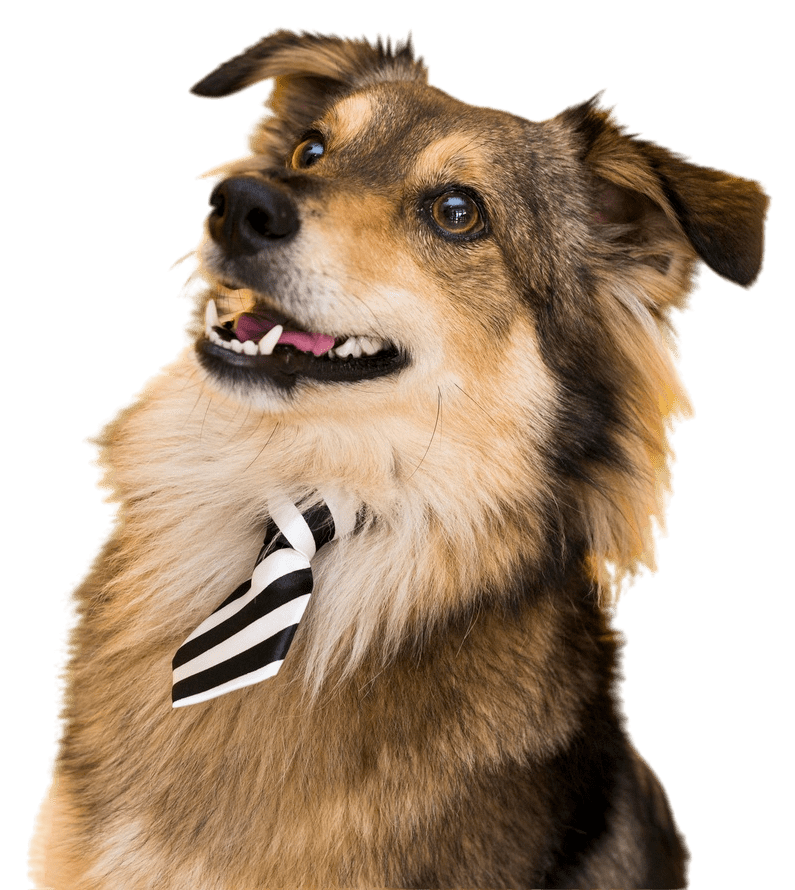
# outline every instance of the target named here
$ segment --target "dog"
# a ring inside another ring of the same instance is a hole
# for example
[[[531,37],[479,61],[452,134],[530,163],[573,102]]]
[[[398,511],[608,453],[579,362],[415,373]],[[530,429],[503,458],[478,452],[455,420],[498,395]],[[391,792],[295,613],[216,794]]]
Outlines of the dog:
[[[77,595],[80,619],[73,636],[62,744],[34,853],[38,886],[67,890],[233,890],[286,887],[516,888],[685,887],[687,854],[661,785],[625,735],[615,689],[617,646],[607,609],[622,578],[652,560],[652,527],[668,484],[668,426],[688,409],[670,351],[672,310],[683,307],[698,260],[733,282],[750,286],[761,267],[766,197],[756,183],[692,164],[662,147],[628,136],[594,99],[541,123],[462,103],[427,85],[425,68],[411,47],[278,31],[224,64],[193,88],[198,95],[220,97],[275,77],[269,116],[254,130],[249,157],[222,168],[199,257],[206,289],[191,326],[195,344],[107,429],[101,441],[108,482],[119,504],[120,523]],[[277,495],[302,508],[326,491],[342,492],[356,514],[352,528],[311,558],[312,596],[280,668],[269,680],[172,709],[172,661],[184,640],[250,575]]]

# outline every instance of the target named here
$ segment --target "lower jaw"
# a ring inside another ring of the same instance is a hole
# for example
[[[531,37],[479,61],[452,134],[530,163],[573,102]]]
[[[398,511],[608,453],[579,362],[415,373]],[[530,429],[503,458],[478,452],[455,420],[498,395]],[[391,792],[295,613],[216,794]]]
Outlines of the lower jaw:
[[[276,346],[271,355],[237,353],[216,344],[202,337],[195,346],[201,365],[217,379],[236,388],[253,389],[274,388],[288,392],[303,380],[323,384],[349,384],[397,374],[408,365],[408,357],[394,348],[385,350],[373,356],[364,356],[360,358],[332,359],[299,351],[291,346]]]

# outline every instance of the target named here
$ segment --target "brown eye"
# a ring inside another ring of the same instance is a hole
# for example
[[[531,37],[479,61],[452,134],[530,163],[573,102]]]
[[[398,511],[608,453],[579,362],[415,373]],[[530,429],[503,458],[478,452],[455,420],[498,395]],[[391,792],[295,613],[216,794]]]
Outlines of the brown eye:
[[[312,166],[325,154],[325,145],[319,134],[312,134],[303,140],[296,148],[293,153],[291,160],[291,165],[297,169],[304,169]]]
[[[463,192],[451,191],[436,197],[429,205],[430,214],[435,224],[442,230],[442,234],[447,234],[467,238],[475,237],[485,231],[485,223],[478,205],[471,196]]]

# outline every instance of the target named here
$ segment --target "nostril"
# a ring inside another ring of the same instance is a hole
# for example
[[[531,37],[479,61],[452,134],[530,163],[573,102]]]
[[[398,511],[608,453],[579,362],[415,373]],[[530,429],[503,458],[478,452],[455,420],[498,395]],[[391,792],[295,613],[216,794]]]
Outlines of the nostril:
[[[278,193],[274,192],[269,196],[269,200],[251,208],[245,216],[245,221],[256,234],[263,238],[272,239],[280,239],[293,234],[297,227],[297,218],[291,204]]]
[[[212,208],[208,221],[209,232],[213,239],[230,254],[242,255],[255,253],[295,234],[300,224],[296,207],[287,191],[271,182],[259,180],[251,176],[233,177],[218,184],[211,194],[209,202]]]
[[[265,211],[255,207],[249,214],[246,219],[251,227],[257,234],[261,235],[266,239],[270,233],[270,219]]]
[[[223,216],[225,211],[226,201],[224,194],[220,189],[216,189],[212,194],[209,202],[218,216]]]

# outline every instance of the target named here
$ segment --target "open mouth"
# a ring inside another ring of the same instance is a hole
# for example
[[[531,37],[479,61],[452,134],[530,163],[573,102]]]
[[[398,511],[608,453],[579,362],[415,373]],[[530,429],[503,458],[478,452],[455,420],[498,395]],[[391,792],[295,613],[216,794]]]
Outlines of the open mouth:
[[[196,345],[202,365],[218,376],[244,385],[255,385],[266,382],[288,390],[301,378],[330,383],[355,382],[395,373],[407,364],[407,356],[390,343],[372,336],[334,336],[327,333],[307,331],[290,318],[269,306],[219,319],[215,301],[211,298],[206,305],[204,335]]]

